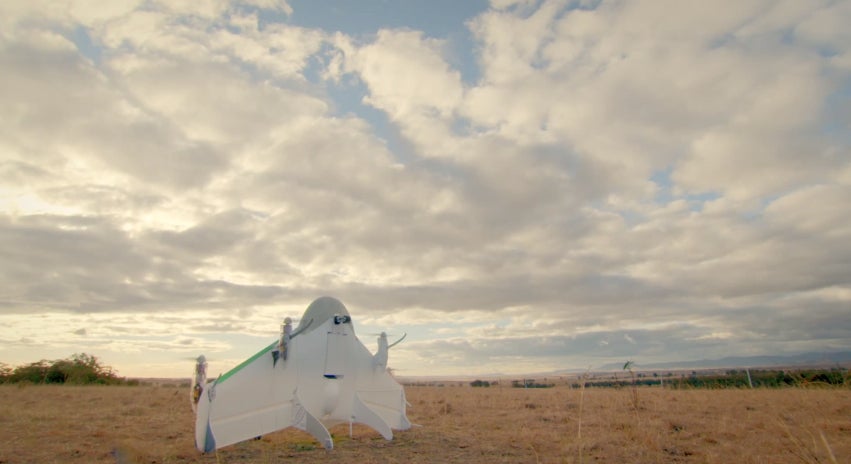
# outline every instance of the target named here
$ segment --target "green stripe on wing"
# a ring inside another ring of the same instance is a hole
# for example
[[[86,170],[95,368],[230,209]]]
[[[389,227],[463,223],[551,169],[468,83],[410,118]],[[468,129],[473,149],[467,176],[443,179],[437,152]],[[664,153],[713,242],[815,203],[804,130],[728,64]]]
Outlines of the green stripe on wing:
[[[234,368],[222,375],[217,379],[217,383],[221,383],[225,381],[230,377],[260,357],[267,353],[271,350],[279,343],[275,341],[268,346],[238,365]]]

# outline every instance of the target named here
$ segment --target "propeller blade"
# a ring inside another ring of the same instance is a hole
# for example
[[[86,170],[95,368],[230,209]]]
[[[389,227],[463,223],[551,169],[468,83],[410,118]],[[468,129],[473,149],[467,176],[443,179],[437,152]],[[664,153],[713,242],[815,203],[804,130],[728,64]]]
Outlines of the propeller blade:
[[[398,344],[406,338],[407,334],[408,333],[404,333],[402,337],[395,342],[389,345],[388,348],[388,349]]]

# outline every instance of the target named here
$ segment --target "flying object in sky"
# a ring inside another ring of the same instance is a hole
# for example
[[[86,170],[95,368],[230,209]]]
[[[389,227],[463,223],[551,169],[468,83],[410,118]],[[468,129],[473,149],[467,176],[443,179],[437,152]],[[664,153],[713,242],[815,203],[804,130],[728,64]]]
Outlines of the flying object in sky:
[[[334,447],[328,428],[341,423],[362,423],[376,430],[387,440],[392,440],[394,430],[407,430],[411,425],[406,416],[406,401],[403,387],[386,371],[388,349],[397,343],[388,344],[386,334],[382,334],[376,354],[372,355],[355,335],[352,319],[344,305],[333,297],[320,297],[310,304],[294,331],[290,318],[285,319],[279,339],[209,384],[206,379],[206,360],[202,355],[197,359],[192,394],[193,408],[196,412],[195,443],[200,451],[207,452],[289,427],[295,427],[311,434],[328,450]]]

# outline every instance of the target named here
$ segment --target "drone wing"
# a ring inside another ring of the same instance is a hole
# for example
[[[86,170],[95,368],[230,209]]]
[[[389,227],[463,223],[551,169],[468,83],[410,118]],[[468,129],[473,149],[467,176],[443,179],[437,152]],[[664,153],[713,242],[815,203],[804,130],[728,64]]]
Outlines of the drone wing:
[[[391,440],[393,435],[391,429],[400,430],[410,429],[411,425],[406,416],[406,399],[403,387],[392,377],[384,366],[377,366],[373,361],[373,356],[359,340],[352,350],[353,358],[350,363],[357,371],[356,379],[354,383],[354,397],[352,407],[352,414],[356,422],[364,423],[379,432],[384,438]]]
[[[278,343],[273,343],[205,387],[199,402],[196,420],[196,447],[203,452],[209,452],[222,447],[289,427],[294,426],[311,433],[324,445],[331,443],[331,438],[326,428],[309,412],[302,405],[297,393],[298,369],[290,362],[275,362],[272,353]]]

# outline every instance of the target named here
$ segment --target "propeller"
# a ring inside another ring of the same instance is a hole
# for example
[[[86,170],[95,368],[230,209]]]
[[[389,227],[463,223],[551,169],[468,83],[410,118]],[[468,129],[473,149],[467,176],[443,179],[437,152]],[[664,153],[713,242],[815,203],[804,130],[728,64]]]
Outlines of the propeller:
[[[191,361],[196,362],[196,363],[200,361],[208,363],[212,360],[208,357],[204,355],[200,355],[198,356],[186,356],[178,358],[181,360]]]
[[[388,348],[391,348],[399,343],[406,338],[407,334],[406,331],[400,338],[391,344],[388,345]],[[386,338],[392,334],[388,334],[385,332],[382,332],[378,333],[368,333],[368,335],[384,337]]]
[[[394,346],[398,344],[406,338],[407,334],[408,333],[404,333],[402,337],[400,338],[395,342],[389,345],[388,348],[392,348]]]

